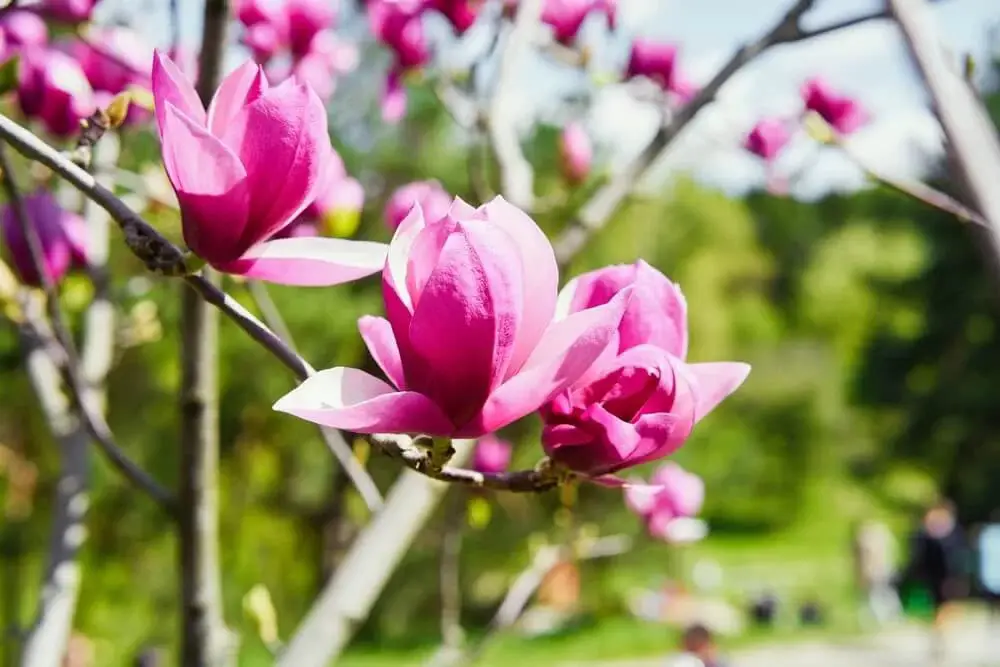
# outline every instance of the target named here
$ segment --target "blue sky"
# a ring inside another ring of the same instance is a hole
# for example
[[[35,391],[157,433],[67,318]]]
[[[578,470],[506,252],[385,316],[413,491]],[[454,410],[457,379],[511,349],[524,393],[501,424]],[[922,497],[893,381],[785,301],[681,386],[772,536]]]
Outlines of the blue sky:
[[[693,173],[699,179],[737,194],[764,182],[764,171],[759,162],[738,148],[744,134],[761,115],[791,113],[797,108],[799,85],[809,76],[822,75],[836,88],[863,101],[874,121],[851,138],[852,146],[869,164],[895,176],[912,177],[920,175],[928,155],[940,149],[940,130],[927,109],[925,95],[892,21],[874,21],[810,41],[773,48],[736,75],[721,91],[718,103],[703,111],[673,146],[667,159],[652,173],[650,184],[659,187],[665,179],[679,172]],[[681,49],[681,65],[695,82],[706,82],[740,44],[761,34],[787,9],[790,0],[621,0],[621,23],[617,39],[608,42],[597,19],[586,25],[585,39],[605,44],[599,59],[610,66],[624,60],[630,35],[640,35],[678,42]],[[623,87],[612,85],[601,88],[586,123],[612,166],[621,163],[637,153],[656,129],[656,111],[634,100]],[[818,149],[803,136],[785,152],[778,164],[779,171],[794,176],[793,195],[810,199],[832,190],[850,190],[865,183],[859,169],[833,149]],[[942,0],[931,9],[940,37],[957,58],[967,52],[984,63],[990,51],[990,27],[1000,24],[999,0]],[[571,90],[581,80],[537,59],[526,63],[519,109],[522,128],[530,125],[538,116],[552,116],[557,100],[552,91]],[[123,6],[138,12],[140,28],[150,31],[159,44],[166,40],[166,0],[105,0],[103,11],[108,14]],[[806,16],[806,27],[816,27],[881,8],[883,0],[816,0],[816,8]],[[196,46],[200,30],[201,0],[181,0],[183,43]],[[465,48],[446,44],[441,48],[448,62],[476,49],[474,33]],[[376,91],[381,81],[368,69],[360,74],[362,87]],[[440,38],[443,32],[432,22],[430,32]]]

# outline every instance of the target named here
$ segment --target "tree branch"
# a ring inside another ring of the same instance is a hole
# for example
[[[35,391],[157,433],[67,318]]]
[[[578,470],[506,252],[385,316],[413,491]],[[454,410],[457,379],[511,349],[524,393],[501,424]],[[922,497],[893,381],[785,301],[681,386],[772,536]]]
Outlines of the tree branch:
[[[0,141],[0,177],[18,222],[28,243],[35,269],[45,287],[47,309],[51,323],[51,334],[58,346],[56,367],[62,369],[67,387],[88,432],[112,465],[131,482],[169,511],[172,507],[172,496],[151,477],[129,459],[115,441],[112,431],[87,391],[87,383],[81,375],[80,365],[71,336],[60,309],[55,288],[45,268],[40,241],[36,227],[30,223],[21,195],[13,176],[12,166],[6,154],[5,145]],[[24,322],[35,331],[30,335],[48,338],[47,326],[37,319]],[[27,303],[27,295],[22,295],[21,302],[26,314],[32,312]]]
[[[180,460],[178,506],[178,535],[182,634],[181,663],[186,667],[225,667],[236,664],[235,635],[225,626],[218,530],[219,501],[218,364],[218,311],[192,290],[181,289],[181,307]],[[199,66],[199,78],[195,89],[207,108],[220,79],[223,56],[226,44],[227,0],[206,0]],[[207,267],[201,279],[208,285],[217,288],[219,276]]]
[[[703,108],[713,102],[721,88],[741,69],[766,50],[776,45],[798,42],[858,25],[866,21],[885,18],[885,12],[867,14],[820,28],[806,31],[801,26],[801,18],[813,5],[815,0],[798,0],[779,21],[761,37],[740,47],[706,85],[685,106],[680,109],[670,123],[660,128],[645,149],[628,165],[590,198],[580,210],[574,223],[565,229],[553,243],[557,258],[561,266],[569,264],[586,245],[591,237],[606,226],[620,205],[653,165],[662,157],[673,140],[681,133]]]
[[[889,0],[889,6],[901,29],[910,51],[923,77],[932,99],[934,108],[945,134],[949,151],[957,164],[962,181],[972,197],[974,203],[991,228],[990,238],[994,255],[1000,257],[1000,171],[1000,140],[987,113],[978,97],[959,72],[946,61],[943,46],[934,34],[933,24],[927,15],[927,4],[920,0]]]
[[[514,23],[501,47],[502,53],[498,77],[487,120],[489,135],[500,170],[502,193],[512,203],[530,212],[534,203],[533,167],[523,153],[516,125],[515,107],[518,89],[520,85],[519,68],[530,47],[540,22],[543,0],[522,0],[519,5]]]

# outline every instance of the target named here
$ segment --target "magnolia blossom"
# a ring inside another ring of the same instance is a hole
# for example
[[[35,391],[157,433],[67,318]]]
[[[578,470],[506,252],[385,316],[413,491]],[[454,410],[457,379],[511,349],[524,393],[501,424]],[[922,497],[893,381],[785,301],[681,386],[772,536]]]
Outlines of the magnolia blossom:
[[[98,0],[43,0],[37,7],[38,11],[54,20],[72,23],[78,23],[90,20],[91,15]]]
[[[289,48],[294,56],[302,56],[311,51],[313,39],[322,32],[332,27],[336,18],[335,4],[327,0],[287,0],[285,7],[287,19]]]
[[[427,180],[409,183],[396,189],[388,200],[385,210],[385,222],[388,227],[393,230],[397,229],[415,205],[419,204],[426,219],[435,221],[447,215],[452,204],[452,198],[436,180]]]
[[[555,40],[561,44],[571,46],[590,12],[604,12],[609,28],[615,28],[617,8],[615,0],[546,0],[543,9],[541,20],[552,27]]]
[[[60,137],[67,137],[79,131],[81,120],[91,115],[97,109],[94,92],[78,62],[67,54],[57,50],[45,48],[32,48],[21,51],[20,69],[17,96],[20,107],[25,115],[39,119],[48,131]]]
[[[472,469],[485,474],[496,474],[504,472],[509,468],[512,456],[512,445],[508,442],[499,438],[494,434],[488,434],[478,438],[473,452]]]
[[[585,180],[590,171],[593,158],[593,150],[589,135],[580,123],[569,123],[564,127],[559,141],[560,157],[560,162],[564,176],[572,183],[579,183]]]
[[[804,84],[801,92],[806,109],[815,112],[821,117],[837,132],[844,135],[850,134],[859,129],[868,122],[868,114],[857,101],[847,96],[836,94],[822,79],[814,78]]]
[[[742,383],[749,371],[749,365],[733,362],[687,363],[687,304],[679,288],[658,271],[641,260],[635,264],[614,266],[584,274],[568,283],[560,295],[560,315],[584,313],[595,307],[602,307],[626,289],[632,290],[632,299],[618,329],[616,344],[582,377],[544,406],[541,412],[545,425],[541,440],[546,451],[555,462],[588,477],[599,477],[665,457],[683,445],[696,423]]]
[[[348,175],[342,160],[335,150],[331,147],[328,167],[323,184],[319,189],[318,195],[306,208],[290,235],[306,235],[302,231],[303,227],[322,230],[327,233],[339,236],[347,235],[356,229],[364,203],[364,192],[360,183]]]
[[[688,81],[677,65],[678,49],[674,44],[656,42],[648,39],[636,38],[632,44],[628,63],[625,74],[625,78],[645,77],[653,81],[663,90],[675,94],[683,101],[687,101],[697,92],[697,88]]]
[[[149,75],[153,62],[153,49],[140,34],[130,29],[119,27],[91,27],[88,32],[88,40],[75,43],[71,52],[79,62],[92,86],[96,90],[117,94],[133,84],[148,88],[150,84]]]
[[[48,29],[43,19],[35,13],[23,10],[12,10],[3,14],[0,20],[0,35],[2,35],[3,51],[3,58],[6,59],[21,49],[44,46],[48,40]]]
[[[248,61],[224,79],[206,112],[192,86],[169,59],[156,53],[152,78],[157,122],[165,167],[178,199],[185,241],[193,252],[221,271],[286,284],[311,285],[337,284],[369,275],[382,268],[386,251],[385,245],[316,237],[268,240],[289,224],[315,199],[329,165],[330,144],[322,102],[307,85],[291,80],[271,88],[260,67]]]
[[[790,142],[791,134],[787,122],[781,119],[762,119],[750,131],[744,141],[744,149],[768,161],[775,159],[780,152]]]
[[[72,268],[85,266],[87,262],[86,243],[86,224],[80,216],[62,209],[48,192],[40,190],[23,198],[24,208],[28,223],[34,227],[40,240],[44,270],[51,282],[58,282]],[[8,247],[13,266],[21,280],[27,284],[37,286],[41,284],[41,279],[35,267],[29,244],[13,206],[8,205],[0,218],[0,230],[4,243]]]
[[[642,518],[651,534],[655,537],[668,541],[673,541],[687,531],[674,529],[678,527],[684,528],[684,520],[694,517],[700,512],[704,501],[705,489],[703,480],[698,476],[685,470],[675,463],[671,462],[663,465],[655,472],[648,487],[637,484],[625,490],[626,503],[630,510]]]
[[[421,0],[369,0],[367,11],[372,34],[393,52],[395,61],[388,74],[383,92],[382,105],[382,117],[388,122],[396,122],[405,115],[407,100],[402,78],[406,72],[420,68],[430,60],[430,51],[425,38],[421,16],[424,7]]]
[[[484,4],[483,0],[427,0],[426,7],[440,12],[449,22],[460,36],[470,29],[477,19],[478,13]]]
[[[323,425],[364,433],[420,433],[434,436],[472,438],[488,434],[532,412],[579,378],[611,343],[629,298],[627,289],[602,306],[579,312],[553,324],[558,272],[552,247],[533,219],[499,197],[476,210],[457,198],[448,214],[439,220],[426,219],[420,206],[415,206],[395,232],[382,276],[386,318],[367,316],[358,321],[362,337],[389,383],[353,368],[331,368],[310,378],[275,404],[274,409]]]

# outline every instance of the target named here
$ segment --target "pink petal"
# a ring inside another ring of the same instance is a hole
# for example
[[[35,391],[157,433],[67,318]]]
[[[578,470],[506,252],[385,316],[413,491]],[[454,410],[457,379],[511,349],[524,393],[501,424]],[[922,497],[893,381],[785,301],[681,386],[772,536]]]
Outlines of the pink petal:
[[[654,509],[656,502],[656,496],[661,490],[659,486],[645,484],[639,479],[634,480],[630,480],[624,484],[624,496],[626,504],[631,511],[641,516],[648,515]]]
[[[606,305],[579,312],[551,324],[521,370],[491,395],[478,418],[467,427],[469,434],[462,437],[472,437],[496,430],[535,410],[576,381],[598,358],[613,338],[632,293],[626,288]]]
[[[363,316],[358,323],[359,332],[367,347],[372,357],[393,384],[399,389],[405,389],[405,379],[399,349],[389,321],[384,318],[371,316]]]
[[[381,100],[381,112],[383,121],[390,124],[398,123],[406,114],[407,106],[407,93],[401,79],[401,73],[393,70],[387,77]]]
[[[240,241],[248,216],[249,198],[246,173],[238,157],[220,141],[167,101],[162,112],[162,151],[165,169],[176,192],[181,211],[185,241],[196,254],[213,263],[229,261],[239,256],[243,251]]]
[[[324,237],[293,237],[273,240],[256,245],[240,258],[225,267],[225,272],[259,279],[279,284],[306,286],[326,286],[340,284],[362,278],[380,271],[384,267],[387,245],[379,243],[339,239]]]
[[[454,428],[431,399],[414,392],[396,392],[390,385],[358,369],[337,367],[322,371],[308,379],[274,404],[273,409],[328,427],[344,429],[362,433],[420,433],[439,436],[448,436]]]
[[[171,104],[181,111],[197,124],[204,126],[207,118],[204,108],[194,88],[184,75],[170,59],[156,51],[154,55],[152,74],[152,90],[154,98],[157,121],[162,136],[167,103]]]
[[[433,398],[445,411],[456,425],[464,424],[478,413],[491,390],[499,384],[509,363],[519,325],[523,291],[517,250],[507,235],[497,227],[472,223],[459,225],[446,241],[436,265],[425,285],[416,305],[409,331],[409,345],[422,364],[417,372],[407,363],[407,385]]]
[[[679,287],[645,261],[639,260],[636,264],[635,283],[636,287],[632,302],[622,321],[620,345],[622,350],[648,343],[658,346],[681,360],[686,358],[688,346],[687,302]]]
[[[695,421],[699,421],[718,405],[725,398],[738,388],[745,380],[752,368],[747,364],[738,362],[710,362],[706,363],[687,364],[687,368],[694,377],[696,398]]]
[[[523,264],[524,309],[510,366],[512,372],[518,370],[528,357],[553,319],[558,291],[558,267],[551,244],[546,236],[534,221],[525,212],[498,196],[481,208],[491,222],[498,225],[515,241]]]
[[[237,114],[246,106],[258,99],[268,89],[268,83],[262,68],[251,61],[247,61],[223,79],[210,104],[207,117],[207,124],[212,134],[218,137],[222,137]]]
[[[244,242],[250,245],[270,237],[293,220],[315,198],[320,181],[325,172],[329,151],[326,113],[321,101],[311,89],[290,78],[279,86],[269,89],[253,103],[245,107],[233,118],[224,138],[225,143],[237,152],[247,171],[251,198],[251,219],[244,234]]]

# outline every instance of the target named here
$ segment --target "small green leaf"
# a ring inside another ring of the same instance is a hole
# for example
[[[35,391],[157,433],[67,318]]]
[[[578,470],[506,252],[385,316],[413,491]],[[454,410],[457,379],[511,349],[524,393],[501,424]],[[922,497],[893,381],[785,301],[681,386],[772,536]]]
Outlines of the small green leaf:
[[[0,95],[10,92],[16,89],[18,85],[19,73],[19,57],[16,55],[3,62],[0,66]]]

